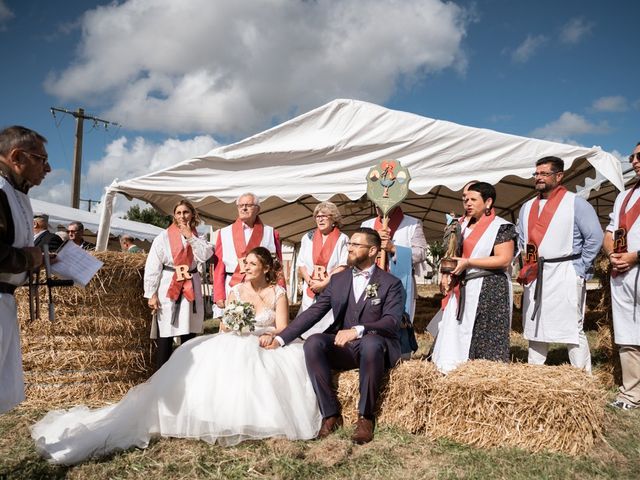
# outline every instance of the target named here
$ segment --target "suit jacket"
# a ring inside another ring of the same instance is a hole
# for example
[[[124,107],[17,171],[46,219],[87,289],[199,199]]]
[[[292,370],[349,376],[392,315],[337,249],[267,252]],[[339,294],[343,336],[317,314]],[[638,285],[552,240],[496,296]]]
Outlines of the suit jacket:
[[[33,245],[41,248],[45,243],[49,245],[50,252],[55,252],[61,245],[63,241],[59,236],[52,233],[48,231],[46,231],[36,238]]]
[[[390,365],[394,365],[398,360],[400,356],[399,330],[404,308],[402,283],[396,277],[380,269],[375,266],[368,285],[378,284],[376,297],[367,297],[366,291],[356,306],[358,324],[364,327],[364,335],[375,334],[383,337],[387,346],[388,358]],[[353,270],[349,268],[332,276],[326,289],[316,298],[316,302],[303,312],[284,330],[279,335],[286,345],[295,339],[323,318],[329,310],[333,310],[334,322],[324,333],[335,333],[344,327],[349,297],[353,295]]]

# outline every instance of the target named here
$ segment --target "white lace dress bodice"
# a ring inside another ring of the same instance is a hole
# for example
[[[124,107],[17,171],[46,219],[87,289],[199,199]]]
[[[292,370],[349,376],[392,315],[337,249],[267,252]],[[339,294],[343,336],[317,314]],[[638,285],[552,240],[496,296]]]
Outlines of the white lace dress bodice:
[[[143,448],[147,446],[151,438],[160,436],[194,438],[223,445],[234,445],[245,440],[272,437],[285,437],[289,439],[309,439],[315,437],[320,427],[321,417],[314,392],[306,370],[302,343],[293,343],[284,348],[269,350],[260,348],[258,334],[275,329],[275,305],[285,289],[276,286],[274,305],[260,310],[256,316],[256,330],[250,335],[238,335],[231,332],[197,337],[178,348],[166,364],[146,382],[130,390],[119,403],[92,411],[84,406],[50,412],[30,429],[37,450],[52,463],[73,464],[117,450],[123,450],[134,446]]]
[[[278,285],[271,287],[275,289],[273,301],[271,305],[266,306],[256,313],[255,320],[255,330],[251,333],[254,335],[259,336],[266,332],[275,331],[275,326],[276,314],[275,312],[278,299],[286,294],[286,290],[282,287]],[[235,285],[231,290],[237,299],[243,302],[247,300],[243,294],[246,287],[241,283]]]

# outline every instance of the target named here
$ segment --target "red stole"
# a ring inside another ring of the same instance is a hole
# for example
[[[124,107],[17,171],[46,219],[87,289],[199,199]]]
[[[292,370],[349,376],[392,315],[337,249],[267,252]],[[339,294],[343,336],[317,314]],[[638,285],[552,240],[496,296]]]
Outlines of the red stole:
[[[183,245],[181,233],[176,225],[172,224],[167,229],[168,237],[175,271],[172,277],[171,283],[167,292],[167,297],[175,302],[179,299],[181,294],[190,302],[195,301],[195,295],[191,278],[188,272],[194,259],[192,248],[189,244]]]
[[[531,207],[528,218],[528,230],[527,243],[525,253],[524,264],[518,275],[517,281],[522,285],[528,285],[536,279],[538,267],[537,262],[538,257],[537,250],[543,239],[547,231],[553,217],[558,208],[560,203],[567,192],[567,188],[559,186],[551,192],[541,213],[539,215],[539,210],[540,196],[536,197]],[[534,246],[531,252],[529,245]]]
[[[634,192],[640,184],[638,181],[634,186],[627,194],[621,206],[619,216],[618,229],[624,229],[625,241],[623,246],[616,250],[616,253],[623,253],[628,251],[627,246],[626,237],[630,228],[632,227],[640,214],[640,203],[638,200],[627,213],[626,208]]]
[[[462,251],[462,258],[470,258],[471,255],[479,240],[484,234],[495,218],[495,211],[492,207],[490,215],[483,215],[481,219],[476,223],[474,228],[468,237],[463,240]],[[460,286],[457,281],[455,285],[442,300],[442,310],[444,310],[452,294],[459,298],[460,292]],[[468,223],[465,229],[468,228]],[[464,237],[464,231],[463,233],[463,239]]]
[[[323,245],[322,235],[319,229],[315,230],[313,237],[312,259],[314,267],[312,278],[319,280],[324,280],[327,276],[327,266],[341,233],[339,229],[336,226],[327,236],[327,237]],[[308,286],[307,290],[307,294],[310,298],[314,298],[315,294]]]
[[[390,230],[390,239],[392,239],[404,217],[402,210],[398,207],[396,207],[388,218],[389,218],[387,226]],[[383,225],[380,216],[377,216],[374,222],[374,230],[379,231],[383,229]],[[385,264],[385,270],[389,272],[389,263],[388,260]],[[377,267],[380,267],[380,262],[379,257],[376,260]]]
[[[248,244],[245,241],[243,222],[238,218],[232,225],[232,236],[236,255],[238,262],[234,272],[230,281],[230,286],[232,286],[243,281],[244,279],[244,274],[241,270],[241,266],[244,262],[244,259],[249,251],[261,244],[264,232],[264,226],[258,216],[255,221],[251,235]]]

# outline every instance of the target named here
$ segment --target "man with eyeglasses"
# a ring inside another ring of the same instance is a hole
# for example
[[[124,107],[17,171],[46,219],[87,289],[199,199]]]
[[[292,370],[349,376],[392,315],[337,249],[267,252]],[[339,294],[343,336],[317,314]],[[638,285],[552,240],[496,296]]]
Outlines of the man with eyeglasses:
[[[389,212],[388,226],[384,229],[381,215],[379,209],[377,217],[364,221],[360,226],[374,229],[379,233],[382,243],[382,249],[386,251],[387,261],[385,265],[390,272],[398,277],[406,285],[407,295],[405,306],[405,320],[402,325],[401,334],[402,358],[406,360],[411,358],[412,352],[417,350],[418,346],[413,328],[413,322],[415,314],[417,289],[414,273],[421,270],[421,265],[427,258],[427,250],[428,246],[425,237],[422,222],[415,218],[404,214],[399,206]]]
[[[27,195],[30,188],[40,184],[51,169],[45,147],[46,139],[34,131],[21,126],[12,126],[0,131],[0,413],[6,412],[24,400],[24,384],[16,303],[13,295],[16,288],[25,283],[29,271],[37,269],[43,262],[42,250],[33,244],[33,212]]]
[[[604,243],[604,249],[608,256],[611,264],[611,297],[615,343],[619,346],[619,351],[622,374],[622,382],[617,397],[610,405],[621,410],[630,410],[640,407],[640,309],[638,305],[640,303],[639,286],[640,224],[638,218],[640,211],[640,180],[637,180],[633,187],[619,194],[615,201],[609,224],[606,228]],[[629,159],[638,179],[640,179],[640,143],[638,143]]]
[[[259,199],[255,194],[248,192],[239,196],[236,202],[238,213],[238,217],[234,223],[221,229],[218,235],[215,247],[215,264],[213,276],[214,300],[218,308],[224,308],[227,295],[231,287],[244,280],[244,259],[247,252],[256,247],[262,246],[268,249],[281,262],[282,258],[279,234],[273,227],[263,224],[259,216],[260,208]]]
[[[84,224],[78,221],[74,221],[69,224],[66,231],[70,240],[80,247],[85,250],[95,250],[95,244],[89,242],[85,240],[83,236],[84,232]]]
[[[361,227],[352,234],[348,247],[348,263],[350,268],[331,276],[328,287],[319,294],[316,301],[277,336],[267,348],[285,347],[317,323],[331,310],[335,321],[325,332],[311,335],[304,343],[305,360],[310,379],[317,397],[323,419],[317,438],[325,438],[343,425],[343,418],[332,380],[332,370],[344,371],[358,368],[360,377],[359,388],[360,397],[358,407],[359,416],[352,438],[353,443],[362,444],[370,442],[374,435],[376,406],[385,372],[396,364],[400,358],[399,328],[403,313],[403,288],[399,279],[377,267],[375,262],[381,247],[380,235],[371,228]]]
[[[523,301],[523,317],[524,337],[529,340],[528,359],[529,364],[545,364],[550,342],[567,344],[571,365],[591,373],[591,359],[589,347],[583,328],[586,293],[586,281],[592,277],[594,261],[602,245],[603,235],[596,212],[587,201],[568,191],[561,184],[564,172],[564,162],[558,157],[548,156],[537,161],[534,175],[537,196],[526,202],[520,210],[517,228],[521,253],[524,263],[517,280],[524,286]]]

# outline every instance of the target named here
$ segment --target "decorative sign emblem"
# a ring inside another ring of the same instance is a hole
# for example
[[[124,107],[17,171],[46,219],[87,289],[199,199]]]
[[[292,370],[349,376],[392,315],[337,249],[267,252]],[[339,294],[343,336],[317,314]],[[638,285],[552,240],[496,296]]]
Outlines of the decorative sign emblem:
[[[367,194],[369,199],[376,204],[384,216],[387,216],[390,211],[404,200],[408,193],[409,182],[411,178],[407,169],[401,165],[398,160],[387,159],[380,161],[380,163],[370,169],[367,175]]]

